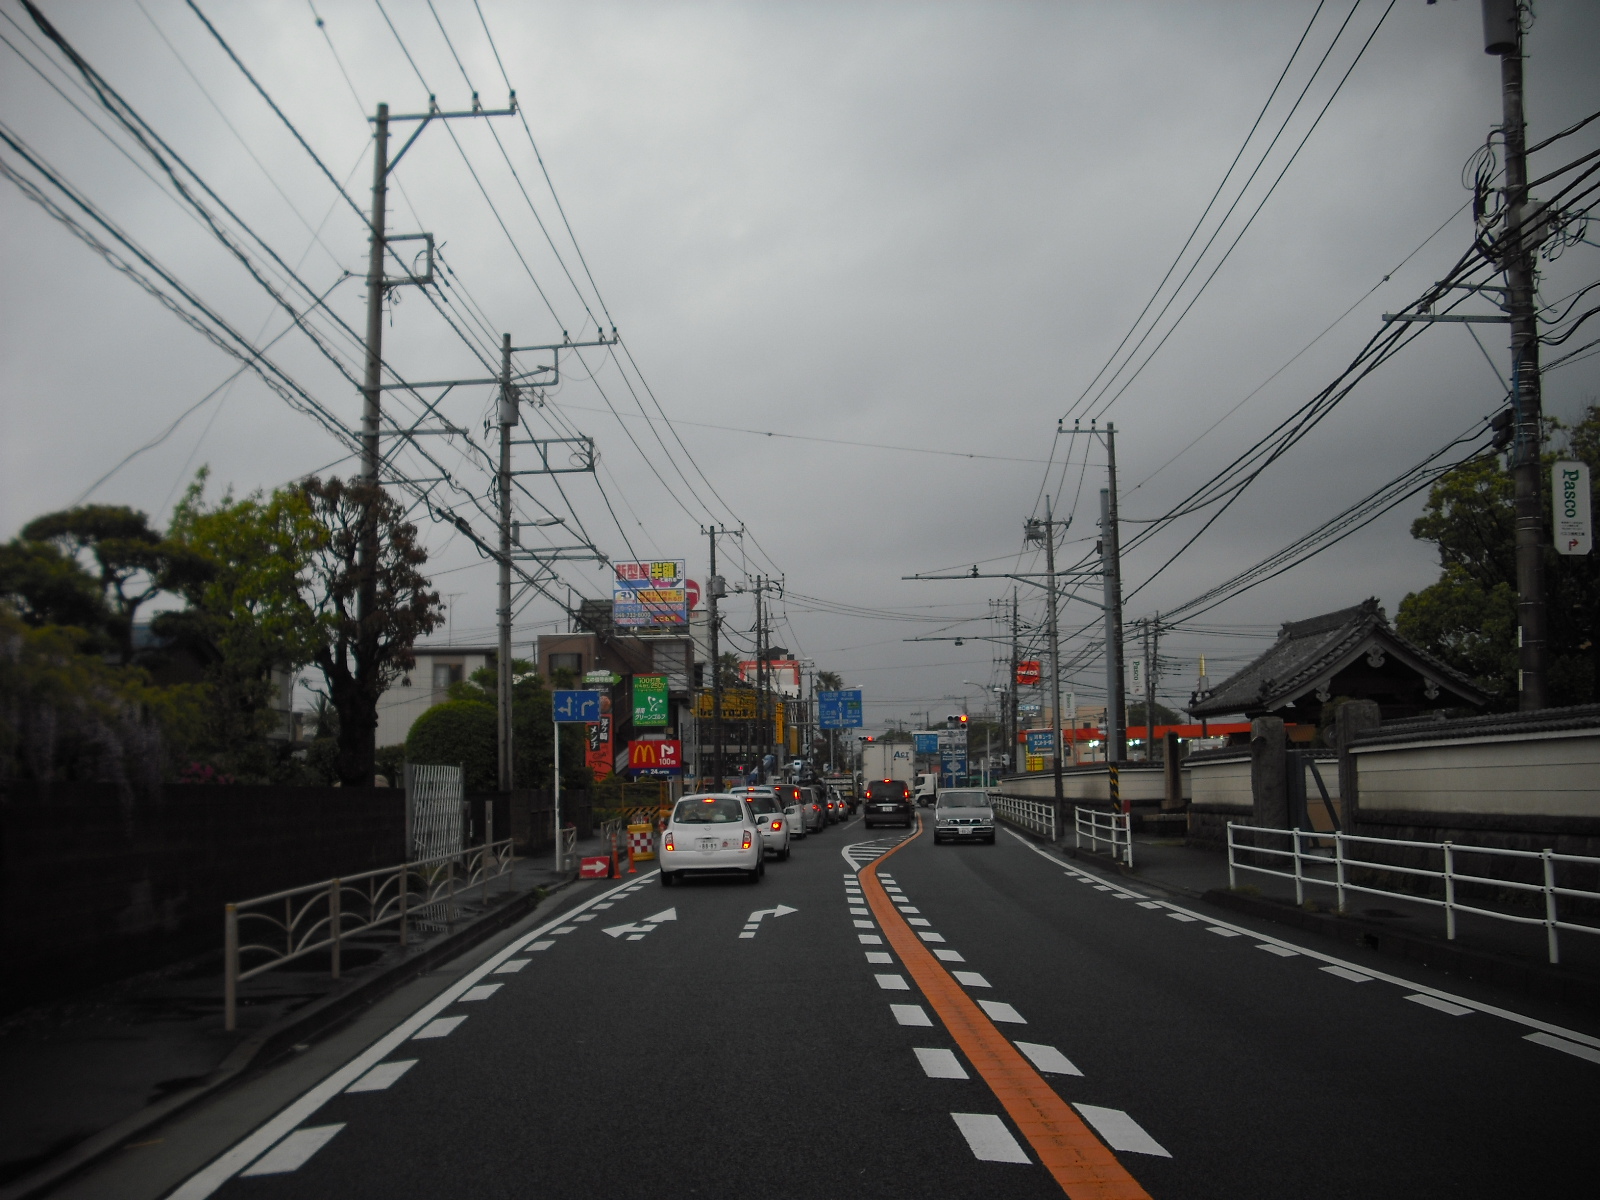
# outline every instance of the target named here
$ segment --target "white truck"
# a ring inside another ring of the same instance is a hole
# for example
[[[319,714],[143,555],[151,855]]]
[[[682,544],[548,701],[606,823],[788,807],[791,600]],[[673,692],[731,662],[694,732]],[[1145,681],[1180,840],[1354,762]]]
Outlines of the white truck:
[[[874,780],[893,779],[903,780],[909,786],[914,786],[916,778],[913,742],[900,742],[876,741],[862,744],[862,760],[861,777],[864,784]]]
[[[939,775],[935,773],[922,773],[916,775],[913,787],[913,796],[916,804],[921,807],[935,806],[937,800]]]

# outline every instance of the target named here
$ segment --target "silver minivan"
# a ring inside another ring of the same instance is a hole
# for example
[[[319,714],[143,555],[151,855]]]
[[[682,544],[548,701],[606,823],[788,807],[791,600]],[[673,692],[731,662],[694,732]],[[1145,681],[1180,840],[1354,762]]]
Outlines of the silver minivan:
[[[935,807],[934,841],[983,841],[993,845],[995,839],[994,813],[988,792],[981,789],[945,789],[938,793]]]

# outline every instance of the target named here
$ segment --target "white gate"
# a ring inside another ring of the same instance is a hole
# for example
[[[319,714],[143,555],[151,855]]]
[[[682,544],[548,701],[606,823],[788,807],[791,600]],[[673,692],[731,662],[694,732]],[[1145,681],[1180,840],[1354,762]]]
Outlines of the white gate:
[[[464,767],[456,765],[405,764],[407,858],[412,861],[459,853],[465,848],[464,829]]]

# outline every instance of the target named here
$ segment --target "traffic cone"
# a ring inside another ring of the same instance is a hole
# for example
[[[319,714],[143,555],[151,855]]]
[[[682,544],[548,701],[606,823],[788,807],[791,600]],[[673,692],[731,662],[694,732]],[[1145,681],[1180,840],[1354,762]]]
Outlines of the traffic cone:
[[[636,873],[636,869],[634,861],[632,837],[629,834],[628,845],[628,873],[632,874]]]

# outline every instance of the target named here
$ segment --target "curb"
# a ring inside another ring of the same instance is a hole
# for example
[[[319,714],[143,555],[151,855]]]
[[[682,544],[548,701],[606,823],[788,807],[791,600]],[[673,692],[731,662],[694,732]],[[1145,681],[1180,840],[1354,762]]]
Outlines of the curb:
[[[577,881],[569,879],[524,893],[408,958],[307,1006],[237,1045],[201,1083],[170,1095],[90,1137],[27,1176],[0,1189],[0,1200],[32,1200],[46,1195],[65,1180],[102,1159],[132,1139],[240,1080],[251,1070],[269,1065],[298,1043],[325,1032],[420,975],[470,949],[521,920],[547,899]]]

